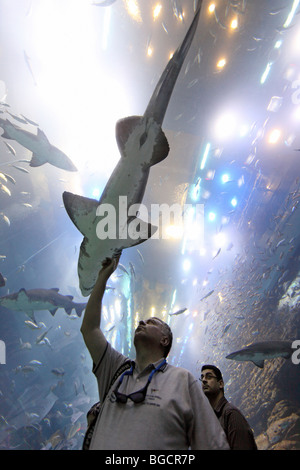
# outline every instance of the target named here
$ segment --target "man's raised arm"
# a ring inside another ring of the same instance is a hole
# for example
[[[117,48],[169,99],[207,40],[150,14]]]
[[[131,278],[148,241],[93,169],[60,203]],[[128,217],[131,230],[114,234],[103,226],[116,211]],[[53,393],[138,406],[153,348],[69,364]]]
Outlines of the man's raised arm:
[[[102,308],[102,301],[105,291],[107,281],[117,267],[120,255],[117,257],[112,259],[108,258],[102,263],[102,268],[99,272],[97,280],[88,301],[83,318],[82,325],[80,330],[82,334],[87,347],[93,360],[94,364],[98,363],[104,352],[106,347],[107,341],[103,333],[100,328]]]

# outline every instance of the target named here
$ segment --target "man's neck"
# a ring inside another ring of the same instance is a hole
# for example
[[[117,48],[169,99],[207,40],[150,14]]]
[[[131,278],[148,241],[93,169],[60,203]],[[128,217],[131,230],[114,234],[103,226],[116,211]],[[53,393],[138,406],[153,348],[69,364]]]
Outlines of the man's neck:
[[[136,351],[136,361],[138,368],[140,372],[144,370],[148,365],[156,362],[163,357],[163,355],[161,351]]]
[[[216,408],[221,398],[223,398],[224,394],[221,392],[220,391],[217,395],[209,396],[207,397],[213,409],[217,409]]]

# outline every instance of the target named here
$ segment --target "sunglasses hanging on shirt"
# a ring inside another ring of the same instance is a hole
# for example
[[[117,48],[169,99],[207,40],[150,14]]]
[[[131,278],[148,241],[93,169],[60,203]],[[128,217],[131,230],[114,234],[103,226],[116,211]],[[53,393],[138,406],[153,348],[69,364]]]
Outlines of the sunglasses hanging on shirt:
[[[148,378],[146,385],[140,390],[127,395],[120,392],[118,390],[122,382],[125,375],[133,375],[134,365],[132,365],[130,370],[124,372],[120,378],[118,383],[116,387],[112,393],[110,399],[111,402],[116,402],[124,404],[127,403],[128,398],[132,400],[136,404],[144,401],[146,396],[147,390],[150,383],[154,374],[167,362],[165,358],[154,370],[152,370]]]

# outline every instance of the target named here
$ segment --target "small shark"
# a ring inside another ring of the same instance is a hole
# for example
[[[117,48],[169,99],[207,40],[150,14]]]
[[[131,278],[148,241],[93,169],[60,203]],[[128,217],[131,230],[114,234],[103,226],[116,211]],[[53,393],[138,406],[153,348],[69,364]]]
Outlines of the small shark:
[[[36,323],[34,316],[34,311],[45,310],[49,310],[53,317],[59,308],[63,308],[69,316],[73,308],[74,308],[79,318],[86,306],[86,303],[77,303],[73,302],[73,296],[67,295],[62,295],[58,293],[59,289],[57,288],[48,289],[40,288],[29,290],[22,288],[17,292],[0,297],[0,305],[9,309],[17,311],[23,311]]]
[[[37,167],[47,163],[67,171],[77,171],[77,169],[69,158],[69,157],[56,147],[51,144],[43,131],[39,127],[36,134],[31,133],[13,124],[7,119],[0,118],[0,126],[4,131],[1,137],[14,140],[24,147],[31,151],[33,154],[30,163],[30,167]]]
[[[121,208],[119,207],[120,197],[127,197],[127,208],[138,207],[142,201],[146,187],[151,166],[155,165],[165,159],[169,152],[169,145],[161,126],[178,76],[195,34],[199,19],[202,0],[199,0],[193,21],[181,45],[176,51],[163,72],[143,116],[132,116],[119,120],[116,125],[116,139],[121,155],[120,159],[108,181],[99,201],[87,198],[67,192],[63,192],[63,200],[65,208],[71,220],[84,237],[81,244],[78,265],[79,286],[83,296],[88,296],[91,292],[102,264],[106,257],[111,258],[120,254],[122,250],[142,243],[153,235],[157,228],[136,217],[138,209],[130,217],[126,209],[126,215],[122,228],[116,223],[116,236],[101,240],[97,235],[97,224],[104,219],[105,207],[113,207],[115,211],[115,220],[120,221]],[[137,237],[130,236],[130,224],[141,227],[141,230]],[[128,235],[124,236],[124,226]]]
[[[239,361],[250,361],[260,368],[264,368],[264,360],[278,357],[282,357],[286,359],[290,358],[293,352],[292,345],[292,341],[268,341],[253,343],[242,349],[232,353],[225,357],[228,359]]]

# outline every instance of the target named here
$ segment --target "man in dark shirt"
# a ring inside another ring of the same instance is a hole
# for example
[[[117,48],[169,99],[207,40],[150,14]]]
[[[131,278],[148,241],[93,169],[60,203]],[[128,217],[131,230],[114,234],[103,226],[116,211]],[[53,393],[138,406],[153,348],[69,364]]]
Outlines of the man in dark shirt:
[[[253,433],[246,419],[240,411],[235,406],[228,402],[224,395],[224,384],[221,372],[215,365],[203,365],[201,371],[201,376],[202,388],[217,416],[221,425],[224,430],[231,450],[257,450],[257,448]]]

